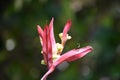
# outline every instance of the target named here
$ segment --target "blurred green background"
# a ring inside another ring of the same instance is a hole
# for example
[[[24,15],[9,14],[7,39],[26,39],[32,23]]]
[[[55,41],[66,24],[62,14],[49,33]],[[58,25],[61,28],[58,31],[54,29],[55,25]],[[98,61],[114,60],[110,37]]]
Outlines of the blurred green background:
[[[40,78],[44,75],[47,70],[46,66],[40,64],[40,63],[43,58],[41,52],[41,44],[40,44],[36,26],[37,25],[39,24],[40,26],[44,27],[45,24],[50,22],[51,18],[53,17],[55,18],[54,25],[54,29],[56,40],[58,43],[60,40],[58,36],[58,34],[63,31],[62,30],[64,26],[68,19],[72,19],[72,26],[69,32],[69,33],[72,37],[72,39],[68,41],[63,52],[63,53],[73,48],[76,48],[80,43],[81,47],[85,46],[90,45],[94,48],[94,52],[90,53],[83,58],[73,62],[69,63],[65,63],[61,65],[50,75],[49,75],[47,80],[120,80],[120,0],[1,0],[0,3],[0,80],[40,80]]]

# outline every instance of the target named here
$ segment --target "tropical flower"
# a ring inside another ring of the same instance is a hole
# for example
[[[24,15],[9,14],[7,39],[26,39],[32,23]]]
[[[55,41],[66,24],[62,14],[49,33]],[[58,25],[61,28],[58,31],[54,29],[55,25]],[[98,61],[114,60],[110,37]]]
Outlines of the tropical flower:
[[[67,40],[71,39],[71,36],[70,36],[66,33],[70,30],[71,22],[72,21],[68,20],[64,28],[62,33],[59,34],[60,40],[61,38],[61,43],[56,43],[54,36],[54,32],[53,27],[54,18],[53,17],[50,23],[50,24],[45,26],[44,31],[38,24],[37,28],[39,35],[40,41],[42,46],[42,50],[41,53],[43,54],[44,60],[41,61],[41,64],[43,64],[47,65],[48,69],[48,70],[45,75],[40,79],[42,80],[46,80],[47,76],[54,71],[55,68],[60,64],[65,61],[70,62],[78,59],[83,57],[84,56],[88,53],[92,51],[92,47],[91,46],[87,46],[82,48],[76,49],[76,48],[69,51],[61,55],[62,52],[64,47]]]

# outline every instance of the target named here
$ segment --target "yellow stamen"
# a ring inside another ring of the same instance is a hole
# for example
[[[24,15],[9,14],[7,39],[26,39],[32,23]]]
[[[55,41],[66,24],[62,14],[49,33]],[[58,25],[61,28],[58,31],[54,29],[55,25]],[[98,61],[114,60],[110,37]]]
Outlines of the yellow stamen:
[[[69,36],[69,35],[68,33],[66,37],[68,41],[70,39],[73,37]],[[62,40],[63,33],[59,33],[60,40],[61,38]]]
[[[41,54],[43,54],[43,51],[41,51]]]
[[[52,57],[53,61],[53,62],[61,56],[59,55],[55,54],[57,55],[53,55],[53,59]]]
[[[63,34],[64,33],[59,33],[60,40],[62,38]]]
[[[63,45],[59,43],[56,44],[57,48],[57,54],[60,54],[61,53],[63,49]]]
[[[43,43],[43,41],[41,37],[40,36],[40,41],[42,45]]]
[[[69,40],[73,37],[69,36],[69,35],[68,33],[67,36],[67,40]]]
[[[41,64],[46,65],[44,60],[41,60]]]

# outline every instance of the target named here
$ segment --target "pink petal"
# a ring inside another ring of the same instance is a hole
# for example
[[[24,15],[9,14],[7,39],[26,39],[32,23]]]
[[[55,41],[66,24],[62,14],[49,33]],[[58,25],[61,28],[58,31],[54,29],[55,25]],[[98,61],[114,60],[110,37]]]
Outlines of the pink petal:
[[[47,46],[47,38],[46,40],[47,32],[47,25],[44,29],[43,40],[43,46],[42,47],[43,55],[45,63],[46,64],[48,64],[48,57],[47,54],[48,56],[47,52],[48,54]]]
[[[44,28],[44,37],[46,42],[44,44],[44,50],[46,50],[45,55],[46,53],[47,62],[48,68],[51,66],[52,62],[52,48],[50,38],[50,33],[49,26],[45,25],[47,26]]]
[[[54,19],[53,17],[49,25],[50,35],[50,39],[51,43],[52,51],[53,54],[57,52],[56,41],[55,42],[54,32],[53,25]]]
[[[43,35],[44,33],[42,29],[39,25],[37,25],[37,29],[38,31],[41,44],[43,47]]]
[[[37,25],[37,29],[40,36],[43,38],[43,33],[44,33],[42,29],[39,25]]]
[[[63,39],[65,39],[67,35],[67,32],[70,30],[71,24],[72,23],[71,20],[68,20],[63,30]]]
[[[88,46],[83,48],[77,49],[75,49],[71,50],[64,54],[59,58],[58,57],[58,61],[57,59],[53,64],[55,67],[59,65],[61,63],[65,61],[71,61],[76,60],[83,57],[84,56],[88,53],[92,51],[92,47],[90,46]]]
[[[45,63],[46,65],[48,62],[47,57],[47,53],[46,55],[47,52],[46,45],[46,39],[45,34],[46,36],[45,28],[43,32],[42,28],[38,25],[37,24],[37,29],[39,34],[40,40],[42,47],[43,55]]]
[[[66,61],[70,62],[78,59],[83,57],[84,56],[88,53],[92,51],[92,47],[88,46],[87,47],[80,49],[76,49],[76,50],[78,54],[75,55],[68,58]],[[86,49],[86,50],[85,51],[85,49]]]
[[[55,67],[54,69],[54,66],[51,66],[47,73],[40,79],[42,80],[46,80],[47,76],[54,71]]]

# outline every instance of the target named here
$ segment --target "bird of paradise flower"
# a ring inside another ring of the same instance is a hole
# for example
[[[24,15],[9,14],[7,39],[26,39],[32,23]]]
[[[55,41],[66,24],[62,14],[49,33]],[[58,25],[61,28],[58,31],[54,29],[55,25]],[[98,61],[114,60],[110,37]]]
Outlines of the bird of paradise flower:
[[[57,66],[63,62],[68,61],[66,62],[70,62],[81,58],[93,50],[91,46],[87,46],[82,48],[73,49],[61,55],[62,52],[64,47],[67,40],[71,39],[71,35],[70,37],[67,33],[70,29],[71,25],[71,20],[68,20],[67,23],[66,23],[62,33],[59,34],[60,40],[61,38],[61,43],[56,43],[54,36],[54,32],[53,27],[54,18],[53,17],[50,23],[50,24],[45,26],[44,31],[38,24],[37,28],[40,40],[42,46],[42,50],[41,52],[43,55],[44,60],[41,61],[41,64],[46,64],[48,68],[48,70],[45,75],[40,79],[42,80],[46,80],[47,76],[54,71]]]

